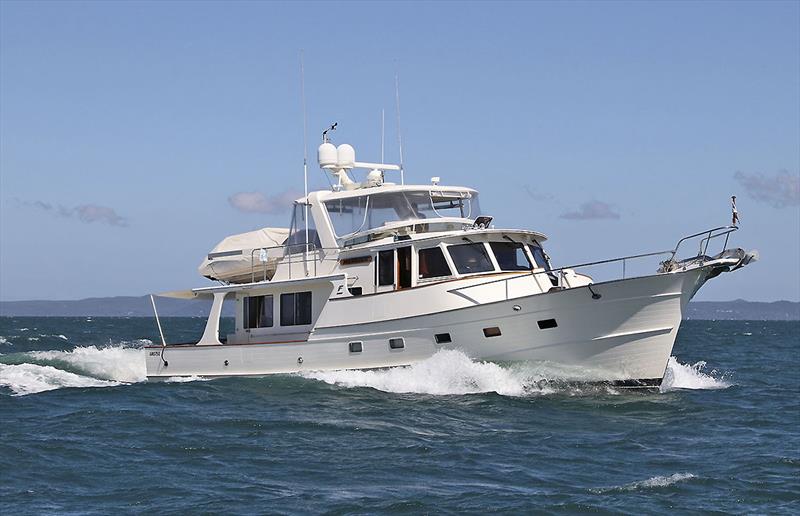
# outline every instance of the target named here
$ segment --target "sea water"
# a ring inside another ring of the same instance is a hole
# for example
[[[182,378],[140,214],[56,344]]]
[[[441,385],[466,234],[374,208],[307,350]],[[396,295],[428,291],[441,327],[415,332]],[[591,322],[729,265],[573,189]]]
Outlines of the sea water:
[[[800,322],[684,321],[662,387],[643,391],[584,384],[554,365],[538,363],[496,364],[472,360],[459,351],[444,351],[410,367],[371,371],[312,372],[259,378],[179,379],[164,383],[146,383],[143,346],[159,340],[153,320],[134,318],[0,318],[0,507],[5,515],[53,512],[108,514],[115,512],[204,513],[394,513],[575,512],[628,513],[725,511],[747,513],[798,514],[800,505]],[[201,334],[203,319],[164,319],[168,340],[185,341]]]

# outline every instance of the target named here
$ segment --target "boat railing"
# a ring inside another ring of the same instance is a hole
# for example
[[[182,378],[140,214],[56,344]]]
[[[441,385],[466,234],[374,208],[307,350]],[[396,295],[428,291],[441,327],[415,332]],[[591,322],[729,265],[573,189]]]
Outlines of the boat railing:
[[[685,242],[702,237],[699,241],[699,247],[698,254],[691,258],[701,258],[707,256],[708,248],[711,241],[718,238],[725,237],[721,250],[723,251],[727,248],[727,244],[729,240],[730,234],[738,230],[738,226],[732,225],[728,226],[722,226],[711,229],[683,237],[679,240],[672,252],[671,260],[675,260],[675,258],[681,245]]]
[[[662,267],[659,271],[667,272],[674,269],[666,265],[676,264],[675,259],[680,248],[685,242],[701,237],[698,254],[686,259],[691,260],[699,259],[701,265],[706,261],[709,244],[712,240],[725,236],[722,251],[726,249],[730,234],[739,228],[736,226],[722,226],[683,237],[679,240],[674,248],[670,250],[666,250],[582,263],[556,268],[551,267],[534,269],[517,275],[492,280],[449,290],[451,292],[512,280],[516,278],[527,276],[547,275],[556,282],[553,286],[557,289],[568,288],[566,275],[569,272],[590,267],[615,263],[621,263],[621,279],[626,279],[629,261],[658,256],[669,256],[666,260],[661,262]]]
[[[317,264],[327,259],[333,259],[326,256],[326,251],[335,251],[337,254],[341,249],[320,247],[313,243],[297,243],[261,247],[252,249],[250,254],[251,268],[251,281],[256,282],[256,267],[257,263],[263,264],[263,271],[262,281],[267,281],[267,264],[270,259],[279,259],[276,257],[263,260],[256,257],[256,253],[263,253],[268,257],[270,250],[281,250],[282,254],[279,263],[288,265],[288,277],[292,280],[292,265],[300,263],[306,265],[313,264],[313,275],[317,277]]]

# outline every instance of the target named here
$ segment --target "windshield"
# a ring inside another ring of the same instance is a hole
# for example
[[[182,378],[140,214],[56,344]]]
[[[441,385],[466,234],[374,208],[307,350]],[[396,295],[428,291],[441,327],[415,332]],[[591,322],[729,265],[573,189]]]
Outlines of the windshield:
[[[337,237],[342,237],[384,226],[393,222],[445,217],[452,217],[473,219],[480,215],[477,193],[452,191],[421,191],[377,193],[364,196],[351,197],[324,202]]]

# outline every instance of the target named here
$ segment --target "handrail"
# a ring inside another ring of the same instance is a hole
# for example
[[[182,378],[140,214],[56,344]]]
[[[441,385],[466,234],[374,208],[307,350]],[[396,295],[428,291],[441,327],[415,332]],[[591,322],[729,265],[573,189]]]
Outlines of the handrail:
[[[291,280],[292,269],[291,265],[297,263],[307,263],[312,260],[314,267],[314,276],[317,276],[317,261],[321,261],[327,259],[324,255],[318,260],[316,258],[310,259],[308,255],[322,251],[341,251],[337,248],[332,248],[318,247],[313,243],[298,242],[300,243],[276,245],[278,246],[267,246],[252,249],[250,258],[251,264],[251,281],[255,282],[255,261],[254,256],[256,251],[263,251],[267,252],[272,249],[280,249],[284,250],[284,259],[288,256],[288,260],[283,263],[289,264],[289,277]],[[267,271],[266,262],[264,262],[263,281],[266,281],[266,275]],[[292,258],[295,254],[302,254],[304,256],[299,261]],[[289,252],[285,252],[293,248],[299,248],[300,252],[295,253]]]
[[[541,268],[531,270],[514,276],[491,280],[486,282],[460,287],[453,289],[447,291],[453,292],[458,290],[507,281],[513,279],[530,275],[548,274],[559,273],[559,286],[562,286],[564,277],[564,271],[604,264],[623,261],[623,279],[625,274],[624,270],[625,262],[628,260],[653,256],[666,255],[672,253],[672,250],[661,251],[627,256],[572,265],[556,268],[545,269]]]
[[[725,242],[723,248],[727,246],[728,238],[731,233],[739,229],[738,226],[732,225],[727,226],[721,226],[681,238],[673,249],[671,259],[674,259],[682,243],[693,238],[705,235],[707,236],[700,241],[700,249],[697,256],[701,256],[706,254],[708,246],[711,240],[722,236],[726,236]],[[719,233],[715,234],[712,233],[719,231]],[[703,244],[705,241],[705,247]]]
[[[697,256],[704,256],[707,251],[710,241],[721,236],[726,236],[723,250],[727,246],[729,235],[739,228],[736,226],[722,226],[683,237],[678,241],[674,249],[670,250],[639,254],[566,266],[562,267],[538,270],[534,269],[518,275],[488,281],[456,288],[447,291],[454,292],[463,289],[476,287],[505,281],[529,275],[550,274],[558,273],[558,287],[563,287],[565,270],[570,270],[609,263],[622,262],[622,279],[626,278],[626,262],[629,260],[654,256],[671,255],[668,261],[673,261],[682,243],[693,238],[705,235],[700,244],[700,251]]]

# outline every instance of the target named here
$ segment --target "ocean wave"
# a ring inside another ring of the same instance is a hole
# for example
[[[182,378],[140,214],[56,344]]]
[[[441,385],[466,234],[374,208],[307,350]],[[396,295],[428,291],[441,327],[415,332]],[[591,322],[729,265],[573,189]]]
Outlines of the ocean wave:
[[[98,379],[81,375],[60,369],[52,366],[25,363],[21,364],[0,364],[0,386],[9,388],[15,395],[27,395],[67,387],[106,387],[120,385],[120,382]]]
[[[669,358],[668,364],[660,389],[662,393],[683,389],[697,390],[706,389],[724,389],[729,387],[733,384],[725,379],[725,375],[719,375],[716,371],[704,372],[707,364],[703,360],[691,365],[679,363],[675,356]]]
[[[657,476],[623,485],[604,488],[590,489],[591,492],[598,494],[613,492],[624,492],[667,487],[677,483],[698,477],[691,473],[676,473],[668,476]]]
[[[103,347],[89,346],[76,348],[70,351],[48,350],[5,355],[0,366],[0,385],[9,389],[16,395],[26,395],[60,388],[79,387],[106,387],[144,381],[146,377],[144,350],[123,344],[114,346]]]
[[[75,372],[94,378],[130,383],[144,381],[146,376],[144,349],[123,346],[98,347],[94,346],[77,347],[71,351],[34,351],[25,353],[41,365],[61,366],[66,365]]]

